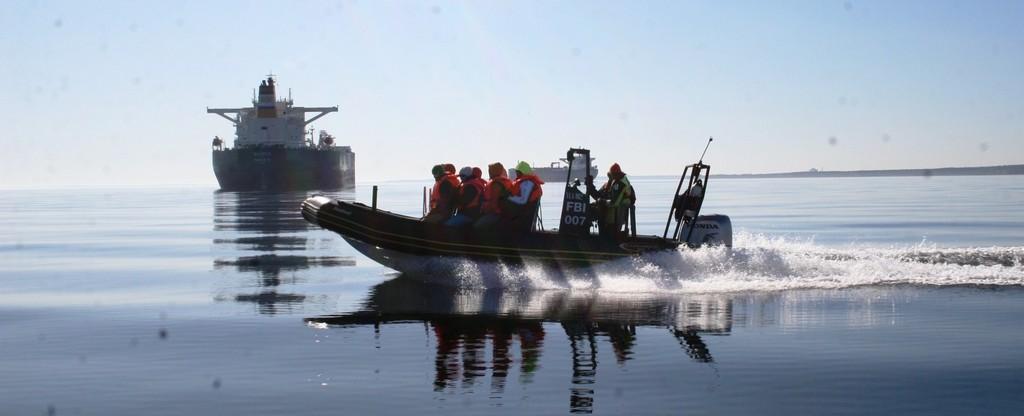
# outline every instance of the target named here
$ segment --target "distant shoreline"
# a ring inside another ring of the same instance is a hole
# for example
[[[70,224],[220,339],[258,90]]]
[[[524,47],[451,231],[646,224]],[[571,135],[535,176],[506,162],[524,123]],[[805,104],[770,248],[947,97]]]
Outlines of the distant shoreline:
[[[939,176],[973,176],[996,175],[1024,175],[1024,164],[1007,165],[976,167],[951,167],[924,169],[861,170],[849,171],[812,171],[754,174],[712,174],[717,178],[819,178],[842,177],[897,177],[918,176],[922,177]]]

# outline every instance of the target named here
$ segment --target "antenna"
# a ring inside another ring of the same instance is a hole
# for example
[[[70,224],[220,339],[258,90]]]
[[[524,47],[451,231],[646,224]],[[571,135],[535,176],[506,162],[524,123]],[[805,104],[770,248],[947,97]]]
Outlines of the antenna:
[[[709,137],[709,138],[708,142],[702,154],[698,163],[701,164],[702,164],[703,158],[705,156],[708,149],[710,145],[713,140],[713,137]]]

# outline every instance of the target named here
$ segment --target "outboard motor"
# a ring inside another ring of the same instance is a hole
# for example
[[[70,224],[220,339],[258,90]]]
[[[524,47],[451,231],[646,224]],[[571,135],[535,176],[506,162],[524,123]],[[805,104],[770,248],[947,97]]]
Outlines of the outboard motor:
[[[682,240],[691,247],[695,247],[709,245],[723,245],[726,247],[732,247],[732,232],[731,221],[728,216],[719,214],[699,215],[696,220],[681,227],[678,235],[674,238]]]

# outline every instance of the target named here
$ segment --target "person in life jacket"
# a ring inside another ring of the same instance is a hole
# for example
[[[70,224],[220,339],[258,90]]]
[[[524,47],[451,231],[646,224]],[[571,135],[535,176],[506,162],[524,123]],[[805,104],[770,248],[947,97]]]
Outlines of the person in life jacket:
[[[441,165],[444,167],[444,171],[449,174],[454,175],[456,174],[455,165],[450,163],[448,163]]]
[[[487,229],[492,228],[498,224],[502,219],[508,215],[506,207],[508,197],[512,195],[513,185],[512,181],[508,178],[507,173],[503,165],[499,161],[488,165],[488,170],[490,181],[486,184],[483,194],[483,199],[481,207],[481,216],[474,224],[474,229]]]
[[[607,172],[608,180],[600,189],[596,189],[593,184],[593,177],[588,175],[586,179],[587,194],[596,200],[595,211],[598,217],[599,234],[603,236],[613,236],[618,235],[626,221],[629,208],[635,204],[636,195],[626,175],[618,164],[614,163]]]
[[[430,210],[427,215],[423,218],[423,222],[434,223],[442,223],[451,217],[455,209],[458,195],[459,183],[456,175],[446,172],[443,165],[435,165],[432,169],[432,174],[436,180],[430,196]]]
[[[543,193],[542,186],[544,182],[534,174],[532,169],[526,161],[519,161],[515,168],[516,179],[513,184],[512,195],[507,199],[512,225],[516,230],[532,230],[535,223],[541,197]]]
[[[444,223],[445,225],[457,227],[467,226],[473,223],[480,217],[483,200],[484,189],[487,183],[482,179],[482,171],[476,167],[463,167],[459,173],[459,177],[461,184],[457,201],[457,214]]]

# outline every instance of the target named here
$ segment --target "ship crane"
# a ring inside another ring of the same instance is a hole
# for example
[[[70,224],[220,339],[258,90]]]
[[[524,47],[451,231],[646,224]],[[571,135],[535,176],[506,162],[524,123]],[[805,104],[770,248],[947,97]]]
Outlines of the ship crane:
[[[332,107],[288,107],[286,112],[293,113],[320,113],[306,120],[303,125],[307,125],[320,118],[328,114],[340,110],[336,105]],[[240,122],[239,114],[253,109],[249,107],[247,108],[207,108],[207,114],[216,114],[226,119],[236,125]]]

